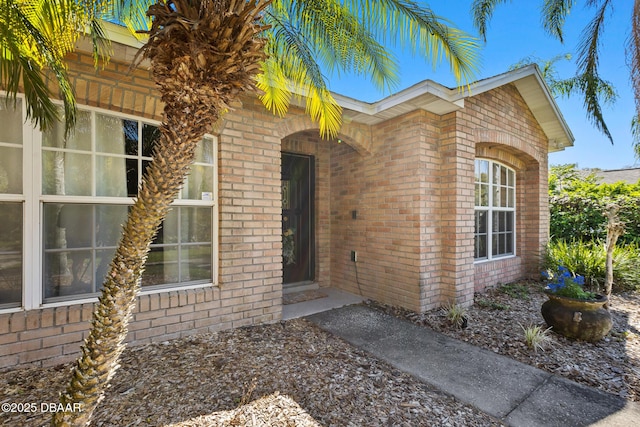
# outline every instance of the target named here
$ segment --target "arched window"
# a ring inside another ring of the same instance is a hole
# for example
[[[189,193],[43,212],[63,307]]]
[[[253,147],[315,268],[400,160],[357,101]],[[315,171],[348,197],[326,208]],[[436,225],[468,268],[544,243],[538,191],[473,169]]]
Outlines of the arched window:
[[[504,165],[490,160],[479,159],[475,160],[475,246],[474,257],[475,261],[488,260],[496,258],[515,255],[515,171]]]

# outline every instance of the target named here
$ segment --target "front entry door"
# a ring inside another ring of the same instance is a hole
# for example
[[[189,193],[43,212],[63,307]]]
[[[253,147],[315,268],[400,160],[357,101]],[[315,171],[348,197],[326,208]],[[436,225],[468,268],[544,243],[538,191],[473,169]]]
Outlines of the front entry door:
[[[314,198],[314,157],[288,153],[282,153],[282,170],[281,174],[282,196],[282,225],[283,247],[283,284],[289,284],[310,281],[314,280],[314,237],[313,216],[314,208],[313,204]]]

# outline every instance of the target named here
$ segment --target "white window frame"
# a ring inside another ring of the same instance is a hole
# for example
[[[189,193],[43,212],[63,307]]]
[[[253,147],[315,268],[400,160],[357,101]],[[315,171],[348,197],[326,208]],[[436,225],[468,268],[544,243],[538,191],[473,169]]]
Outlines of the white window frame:
[[[0,200],[23,202],[23,291],[22,306],[0,309],[0,313],[13,312],[48,307],[54,307],[97,302],[96,296],[44,303],[43,288],[43,252],[44,240],[43,207],[44,203],[57,203],[114,204],[133,205],[134,197],[59,196],[42,194],[42,132],[31,124],[31,120],[23,120],[23,194],[0,194]],[[211,200],[176,199],[173,206],[187,206],[210,207],[212,212],[211,237],[211,281],[206,283],[161,285],[141,289],[140,295],[153,294],[181,290],[217,286],[219,242],[218,217],[218,137],[207,133],[206,137],[213,139],[213,179]],[[158,121],[90,106],[78,105],[80,109],[96,113],[132,120],[156,126],[161,125]],[[22,117],[26,118],[26,102],[23,96],[18,95],[22,100]],[[92,147],[91,155],[94,160],[96,155],[95,147]]]
[[[494,261],[500,259],[512,258],[517,256],[517,250],[516,246],[517,238],[516,234],[517,228],[516,213],[517,215],[517,175],[514,169],[500,162],[494,160],[483,158],[477,158],[474,160],[488,162],[489,167],[488,186],[488,206],[483,206],[475,204],[475,188],[478,183],[475,178],[476,174],[475,163],[474,161],[474,249],[476,236],[475,227],[475,220],[476,212],[483,211],[487,213],[487,256],[482,258],[475,258],[475,248],[474,251],[474,263],[480,263]],[[512,253],[493,255],[493,237],[494,233],[493,226],[493,214],[496,212],[513,212],[513,222]],[[513,189],[513,207],[508,207],[494,206],[494,193],[493,189],[498,185],[494,183],[494,164],[503,167],[513,173],[513,186],[505,186],[509,189]]]
[[[0,313],[8,313],[22,311],[27,304],[27,300],[30,296],[26,289],[29,281],[33,279],[33,271],[28,264],[26,255],[30,246],[31,239],[38,234],[34,229],[36,227],[28,227],[26,221],[29,213],[28,210],[32,206],[28,201],[30,179],[32,167],[28,159],[33,158],[32,131],[32,127],[29,122],[22,120],[22,183],[23,189],[22,194],[0,194],[0,201],[22,203],[23,207],[22,212],[23,245],[22,280],[22,301],[20,306],[7,308],[0,308]],[[23,96],[19,95],[21,107],[21,117],[26,118],[26,102]],[[0,91],[0,97],[6,97],[6,92]]]

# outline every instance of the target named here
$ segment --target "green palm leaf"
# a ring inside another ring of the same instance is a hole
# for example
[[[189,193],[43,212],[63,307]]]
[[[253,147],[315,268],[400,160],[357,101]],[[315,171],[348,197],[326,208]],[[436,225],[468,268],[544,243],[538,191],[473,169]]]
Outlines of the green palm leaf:
[[[489,23],[493,15],[496,6],[502,3],[505,3],[509,0],[474,0],[471,6],[471,12],[474,25],[478,30],[485,42],[487,40],[486,35]]]
[[[393,90],[398,82],[398,69],[396,59],[383,45],[390,44],[408,45],[412,51],[432,60],[434,66],[445,58],[457,80],[470,84],[476,71],[478,43],[475,38],[451,26],[449,22],[435,15],[428,7],[420,6],[409,0],[352,0],[343,2],[336,0],[275,0],[265,16],[265,23],[269,25],[267,52],[270,59],[263,66],[263,75],[258,78],[258,86],[263,92],[261,98],[267,108],[280,116],[286,112],[293,94],[308,96],[306,107],[312,118],[320,123],[321,134],[326,137],[335,136],[339,130],[341,110],[328,90],[322,68],[339,74],[348,71],[370,76],[373,83],[382,90]]]
[[[545,0],[542,8],[543,22],[543,26],[546,31],[557,38],[562,42],[564,42],[563,33],[563,29],[566,17],[570,11],[576,0]]]
[[[585,0],[586,5],[597,9],[594,17],[583,30],[578,47],[578,51],[576,59],[577,69],[576,75],[572,78],[561,81],[551,87],[554,92],[567,96],[573,93],[579,93],[582,97],[587,116],[591,123],[613,143],[613,139],[604,119],[601,102],[608,103],[615,102],[617,95],[611,83],[599,77],[599,54],[606,18],[613,8],[612,0]],[[562,32],[566,17],[577,0],[543,0],[542,13],[542,23],[545,30],[560,40],[564,41]],[[475,0],[472,5],[472,11],[474,24],[486,41],[486,30],[495,8],[498,4],[506,3],[506,0]],[[635,74],[640,77],[639,59],[632,68],[632,80]],[[636,91],[636,102],[640,97],[640,82]],[[640,14],[637,0],[634,14]],[[634,54],[640,58],[637,47]],[[630,59],[633,65],[633,52]],[[632,36],[631,43],[635,43]]]

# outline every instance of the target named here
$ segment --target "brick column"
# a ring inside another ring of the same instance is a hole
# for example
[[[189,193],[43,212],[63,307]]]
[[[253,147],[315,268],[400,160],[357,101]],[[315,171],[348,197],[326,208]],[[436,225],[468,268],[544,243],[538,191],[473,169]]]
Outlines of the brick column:
[[[474,266],[473,262],[474,238],[474,174],[475,144],[473,138],[465,132],[459,122],[460,113],[456,112],[442,117],[440,143],[439,149],[441,158],[440,177],[441,210],[440,221],[440,233],[442,237],[441,266],[441,288],[440,303],[450,302],[468,306],[473,303],[474,291]]]
[[[219,278],[221,305],[228,308],[232,327],[275,321],[281,319],[282,301],[281,186],[280,181],[281,154],[280,138],[273,135],[276,119],[268,114],[259,102],[247,99],[243,106],[225,116],[225,123],[219,137],[219,154],[220,257]]]

